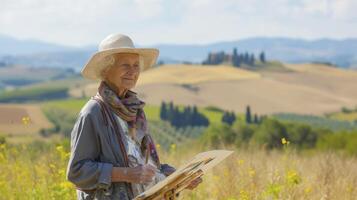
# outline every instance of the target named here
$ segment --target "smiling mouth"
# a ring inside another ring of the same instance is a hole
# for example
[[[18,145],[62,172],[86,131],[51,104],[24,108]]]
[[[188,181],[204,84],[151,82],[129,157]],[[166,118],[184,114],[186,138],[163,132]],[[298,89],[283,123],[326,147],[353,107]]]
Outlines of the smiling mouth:
[[[123,79],[130,80],[135,80],[133,79],[127,78],[123,78]]]

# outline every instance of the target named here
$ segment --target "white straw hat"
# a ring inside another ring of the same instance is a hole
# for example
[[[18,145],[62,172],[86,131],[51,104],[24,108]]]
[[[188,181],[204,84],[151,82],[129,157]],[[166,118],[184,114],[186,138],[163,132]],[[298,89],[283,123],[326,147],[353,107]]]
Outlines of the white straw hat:
[[[156,61],[159,54],[159,50],[154,48],[135,48],[132,40],[128,36],[121,34],[111,34],[101,41],[98,48],[98,52],[93,55],[88,62],[83,68],[81,72],[84,77],[90,79],[97,80],[95,79],[100,79],[100,74],[102,70],[108,67],[105,59],[114,54],[119,53],[132,53],[139,54],[143,63],[140,63],[141,67],[141,71],[145,70],[149,68],[154,65]]]

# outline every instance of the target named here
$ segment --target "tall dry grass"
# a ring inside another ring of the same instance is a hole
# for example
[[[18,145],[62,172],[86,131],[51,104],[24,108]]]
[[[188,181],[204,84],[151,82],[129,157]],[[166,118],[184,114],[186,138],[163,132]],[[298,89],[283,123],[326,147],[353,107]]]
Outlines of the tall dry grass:
[[[305,199],[357,199],[357,159],[353,157],[346,157],[333,153],[314,153],[310,155],[294,152],[286,143],[286,148],[282,151],[268,151],[253,149],[234,149],[235,153],[230,157],[203,177],[204,182],[193,191],[186,191],[182,193],[180,199],[197,199],[228,200],[239,199],[243,200],[252,199]],[[68,158],[68,143],[62,144],[40,144],[9,146],[3,143],[0,147],[0,199],[75,199],[74,186],[65,180],[65,171]],[[178,166],[185,162],[197,153],[205,149],[195,143],[183,146],[171,145],[170,150],[164,150],[159,147],[162,161]]]

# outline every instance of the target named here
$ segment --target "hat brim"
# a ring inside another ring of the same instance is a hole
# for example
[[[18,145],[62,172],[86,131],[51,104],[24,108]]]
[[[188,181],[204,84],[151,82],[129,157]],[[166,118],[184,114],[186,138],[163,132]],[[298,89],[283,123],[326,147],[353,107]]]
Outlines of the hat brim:
[[[141,64],[141,71],[147,70],[155,64],[158,56],[159,55],[159,51],[158,49],[150,48],[117,48],[115,49],[110,49],[102,51],[100,51],[94,54],[83,68],[81,72],[82,76],[89,79],[96,80],[101,79],[100,75],[101,71],[107,67],[106,63],[104,62],[103,62],[106,57],[114,54],[121,53],[130,53],[139,54],[143,59],[143,64]]]

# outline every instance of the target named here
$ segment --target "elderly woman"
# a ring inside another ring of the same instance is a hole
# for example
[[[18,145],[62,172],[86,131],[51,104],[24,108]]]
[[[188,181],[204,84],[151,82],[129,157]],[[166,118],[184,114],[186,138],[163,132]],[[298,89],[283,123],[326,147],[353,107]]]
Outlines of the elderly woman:
[[[82,75],[86,78],[96,80],[101,80],[97,94],[89,100],[80,112],[71,134],[71,154],[67,171],[67,177],[77,188],[77,199],[118,199],[123,200],[132,199],[137,195],[143,192],[175,171],[173,167],[166,164],[161,164],[153,139],[148,130],[147,123],[143,109],[145,103],[138,98],[136,93],[130,90],[135,86],[141,71],[150,68],[156,61],[158,54],[158,50],[149,48],[135,48],[131,39],[127,36],[119,34],[113,34],[104,39],[99,46],[99,51],[91,58],[82,71]],[[193,189],[200,183],[201,179],[197,179],[189,185],[187,189]]]

